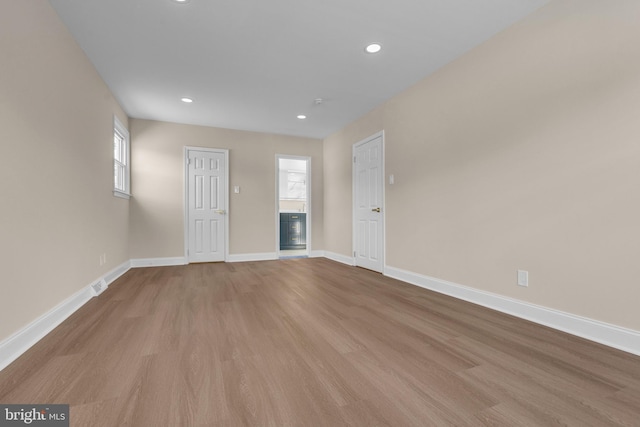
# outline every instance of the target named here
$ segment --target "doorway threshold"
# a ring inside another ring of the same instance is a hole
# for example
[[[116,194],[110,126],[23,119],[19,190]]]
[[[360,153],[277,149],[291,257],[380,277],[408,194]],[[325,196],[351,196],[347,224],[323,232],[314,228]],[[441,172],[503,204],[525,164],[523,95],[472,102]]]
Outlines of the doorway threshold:
[[[279,259],[305,258],[308,258],[308,253],[306,249],[302,249],[298,250],[280,250],[279,255]]]

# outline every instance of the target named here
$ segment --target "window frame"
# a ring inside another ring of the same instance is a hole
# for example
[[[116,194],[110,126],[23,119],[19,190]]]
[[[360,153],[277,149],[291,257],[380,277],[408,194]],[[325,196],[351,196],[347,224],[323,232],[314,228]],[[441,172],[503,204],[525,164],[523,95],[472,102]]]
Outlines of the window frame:
[[[114,116],[112,147],[113,159],[113,195],[117,197],[128,199],[131,197],[130,176],[130,136],[128,130],[116,116]],[[115,138],[119,136],[124,147],[121,148],[122,159],[117,159],[115,152]],[[120,167],[124,169],[122,178],[124,183],[123,188],[117,188],[116,167]]]

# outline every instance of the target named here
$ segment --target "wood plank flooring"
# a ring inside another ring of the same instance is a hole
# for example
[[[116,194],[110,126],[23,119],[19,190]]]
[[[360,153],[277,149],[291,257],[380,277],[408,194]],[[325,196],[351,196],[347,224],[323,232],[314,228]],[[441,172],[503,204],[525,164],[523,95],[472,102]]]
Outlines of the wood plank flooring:
[[[0,374],[0,403],[70,403],[72,426],[620,426],[640,426],[640,358],[499,313],[390,279],[375,273],[322,259],[292,259],[268,262],[199,264],[130,270],[99,297],[92,300]]]

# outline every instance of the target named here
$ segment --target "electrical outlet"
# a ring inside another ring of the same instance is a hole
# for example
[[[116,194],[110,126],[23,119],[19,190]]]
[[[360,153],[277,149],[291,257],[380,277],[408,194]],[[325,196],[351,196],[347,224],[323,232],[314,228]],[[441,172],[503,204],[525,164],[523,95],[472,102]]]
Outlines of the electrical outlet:
[[[519,286],[528,287],[529,278],[528,277],[528,271],[521,270],[517,270],[517,283]]]

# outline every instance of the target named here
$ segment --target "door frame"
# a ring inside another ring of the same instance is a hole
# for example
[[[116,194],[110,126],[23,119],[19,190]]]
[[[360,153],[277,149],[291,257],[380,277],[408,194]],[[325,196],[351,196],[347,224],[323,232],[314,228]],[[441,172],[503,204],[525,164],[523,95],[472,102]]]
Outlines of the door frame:
[[[230,214],[229,203],[229,149],[224,149],[190,146],[184,146],[183,152],[184,192],[183,196],[184,214],[184,227],[183,231],[184,235],[184,254],[185,264],[189,264],[188,250],[189,248],[189,202],[188,198],[189,192],[189,172],[188,168],[189,152],[194,151],[218,153],[224,155],[225,173],[225,201],[226,213],[224,216],[224,225],[225,229],[224,236],[224,262],[227,262],[229,258],[229,218]]]
[[[381,136],[381,165],[382,183],[381,187],[382,193],[382,204],[381,208],[382,220],[382,230],[381,243],[382,247],[381,262],[381,269],[380,273],[385,273],[386,265],[386,199],[385,195],[386,191],[385,154],[385,136],[384,129],[352,145],[352,234],[352,245],[353,265],[357,266],[357,256],[355,251],[357,246],[357,230],[356,205],[357,199],[356,195],[357,187],[356,182],[357,180],[355,162],[357,148]]]
[[[310,256],[311,252],[312,236],[311,230],[312,226],[312,157],[308,156],[301,156],[281,154],[276,154],[275,157],[275,211],[276,233],[276,243],[275,248],[277,257],[280,257],[280,215],[279,203],[280,199],[279,182],[280,181],[279,174],[280,169],[279,164],[279,160],[282,159],[305,160],[307,163],[306,178],[307,191],[306,214],[306,248],[307,256]]]

